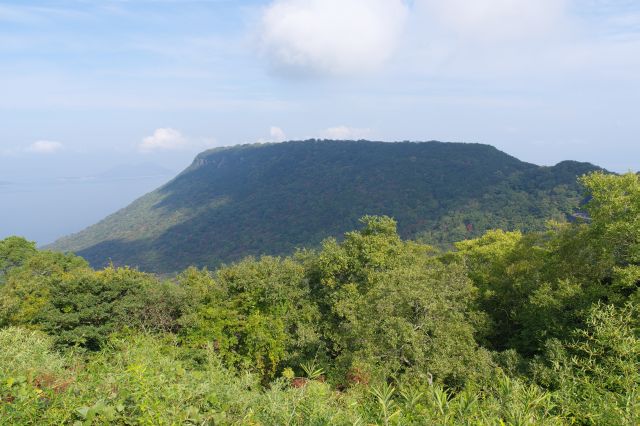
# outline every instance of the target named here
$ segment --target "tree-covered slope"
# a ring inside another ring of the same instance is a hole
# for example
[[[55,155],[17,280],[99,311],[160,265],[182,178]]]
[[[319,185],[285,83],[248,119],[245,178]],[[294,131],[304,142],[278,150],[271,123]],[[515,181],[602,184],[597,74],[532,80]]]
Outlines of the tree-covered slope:
[[[362,141],[310,141],[249,145],[209,150],[198,155],[192,165],[170,182],[80,233],[61,239],[51,247],[56,250],[76,252],[97,266],[111,262],[137,266],[145,270],[171,273],[191,264],[213,266],[249,255],[289,253],[297,247],[315,245],[328,236],[339,236],[356,226],[359,218],[366,214],[391,216],[397,219],[401,236],[444,245],[478,235],[491,228],[532,230],[541,229],[550,217],[562,220],[576,208],[582,197],[575,177],[598,168],[586,163],[564,162],[552,167],[542,167],[520,161],[488,145],[432,142],[418,143],[386,143]]]

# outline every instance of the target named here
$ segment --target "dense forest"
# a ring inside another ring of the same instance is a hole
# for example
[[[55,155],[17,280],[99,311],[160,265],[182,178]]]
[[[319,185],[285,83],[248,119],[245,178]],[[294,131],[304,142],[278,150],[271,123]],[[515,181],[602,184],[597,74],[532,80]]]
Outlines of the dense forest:
[[[96,271],[77,255],[37,250],[33,244],[15,236],[0,242],[0,422],[4,424],[67,424],[418,425],[559,425],[564,424],[637,425],[640,419],[640,176],[631,173],[619,176],[594,171],[580,179],[585,191],[584,217],[573,221],[549,221],[544,230],[530,232],[491,230],[473,239],[465,239],[448,250],[401,238],[394,219],[386,216],[363,216],[360,227],[339,239],[327,238],[318,248],[299,250],[287,257],[248,258],[213,270],[190,267],[169,280],[126,267],[109,266]]]
[[[191,166],[170,182],[88,229],[59,241],[49,248],[59,251],[72,251],[85,258],[93,267],[103,267],[109,264],[134,266],[148,272],[172,273],[192,265],[214,269],[224,262],[236,261],[247,255],[289,255],[300,247],[318,247],[327,236],[337,238],[358,226],[358,219],[365,215],[385,215],[397,219],[399,236],[450,249],[453,242],[480,236],[489,229],[541,231],[548,219],[565,220],[583,200],[576,177],[599,169],[592,164],[567,161],[552,167],[542,167],[523,162],[488,145],[432,142],[414,143],[387,143],[363,141],[324,141],[312,140],[276,144],[258,144],[216,149],[199,154]]]

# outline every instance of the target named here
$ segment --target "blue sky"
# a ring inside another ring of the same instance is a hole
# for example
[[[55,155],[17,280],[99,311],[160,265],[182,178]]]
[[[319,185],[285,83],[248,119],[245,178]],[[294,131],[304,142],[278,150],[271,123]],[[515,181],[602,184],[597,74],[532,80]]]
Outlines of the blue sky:
[[[525,161],[549,166],[565,159],[588,161],[618,172],[640,169],[640,0],[271,0],[267,1],[187,0],[88,0],[0,1],[0,238],[15,233],[43,243],[84,228],[167,180],[167,176],[107,180],[90,178],[117,166],[153,163],[177,172],[189,164],[195,154],[210,147],[267,141],[314,138],[343,139],[466,141],[491,144]]]
[[[587,160],[617,171],[637,170],[640,153],[640,2],[634,0],[323,0],[228,1],[222,0],[104,0],[32,1],[0,1],[0,181],[19,174],[78,175],[124,162],[153,161],[177,170],[187,164],[195,153],[208,147],[260,141],[317,137],[486,142],[528,161],[547,165],[566,159]]]

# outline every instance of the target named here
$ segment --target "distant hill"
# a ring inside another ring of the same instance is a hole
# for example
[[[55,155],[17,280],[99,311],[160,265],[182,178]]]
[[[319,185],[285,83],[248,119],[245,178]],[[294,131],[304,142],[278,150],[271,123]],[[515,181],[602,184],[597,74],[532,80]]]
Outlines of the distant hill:
[[[389,215],[397,219],[402,237],[415,238],[438,245],[476,236],[491,228],[534,230],[543,228],[548,219],[565,220],[579,205],[581,194],[576,177],[599,168],[591,164],[566,161],[552,167],[543,167],[523,162],[488,145],[432,142],[415,143],[411,142],[388,143],[361,141],[308,141],[245,145],[210,150],[199,154],[189,167],[168,183],[84,231],[59,240],[49,248],[76,252],[98,267],[111,261],[157,272],[172,272],[192,264],[211,267],[249,255],[290,253],[297,247],[313,247],[326,237],[337,236],[357,226],[358,219],[364,215]]]

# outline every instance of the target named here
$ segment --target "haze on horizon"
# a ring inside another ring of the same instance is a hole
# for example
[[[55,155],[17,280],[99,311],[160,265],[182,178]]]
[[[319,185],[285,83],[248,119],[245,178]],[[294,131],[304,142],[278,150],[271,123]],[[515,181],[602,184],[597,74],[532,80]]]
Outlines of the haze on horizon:
[[[57,194],[65,194],[65,202],[56,203],[51,183],[63,178],[90,177],[121,165],[154,164],[176,172],[189,164],[195,154],[207,148],[242,143],[306,138],[396,140],[438,140],[488,143],[525,161],[548,166],[567,159],[590,162],[617,172],[637,170],[640,153],[640,2],[629,0],[425,0],[140,0],[50,0],[0,1],[0,204],[0,237],[18,233],[41,243],[80,229],[165,181],[167,176],[136,177],[125,187],[118,182],[100,186],[57,185]]]

